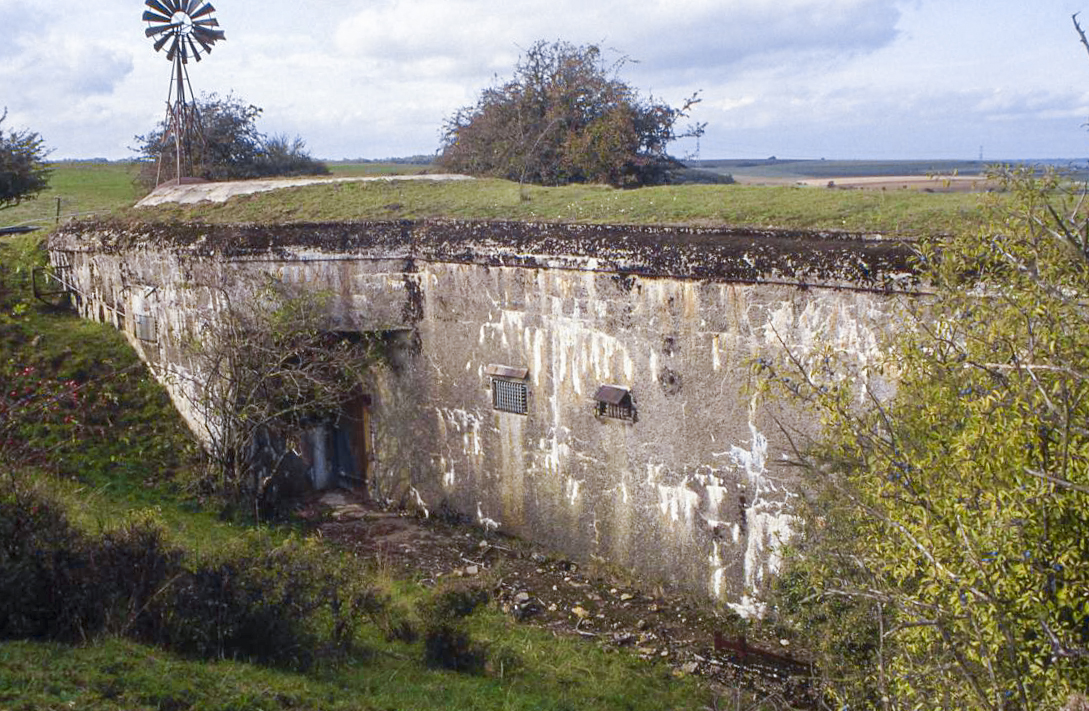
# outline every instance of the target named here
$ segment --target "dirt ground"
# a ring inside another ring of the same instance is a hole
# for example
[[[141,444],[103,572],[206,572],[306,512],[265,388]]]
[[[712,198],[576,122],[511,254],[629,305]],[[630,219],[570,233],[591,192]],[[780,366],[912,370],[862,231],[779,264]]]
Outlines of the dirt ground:
[[[476,579],[491,590],[493,603],[516,620],[564,634],[577,635],[591,643],[626,649],[639,656],[669,664],[676,676],[699,675],[707,678],[714,690],[729,699],[741,689],[763,701],[761,708],[797,708],[811,705],[806,680],[810,667],[792,656],[788,640],[746,640],[737,634],[743,626],[731,612],[658,586],[639,585],[630,576],[597,562],[578,563],[525,542],[462,523],[425,519],[357,500],[345,492],[330,492],[310,501],[300,513],[316,527],[322,537],[397,574],[429,587],[451,578]]]

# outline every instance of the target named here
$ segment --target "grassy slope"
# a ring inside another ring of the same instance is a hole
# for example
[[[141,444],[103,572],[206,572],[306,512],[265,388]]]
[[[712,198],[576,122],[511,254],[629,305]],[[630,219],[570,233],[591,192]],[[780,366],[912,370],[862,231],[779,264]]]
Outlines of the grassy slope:
[[[365,641],[372,653],[341,666],[303,675],[244,663],[190,661],[156,648],[113,639],[94,640],[80,647],[30,641],[0,641],[0,709],[443,709],[649,709],[696,708],[705,704],[709,695],[689,679],[678,680],[666,669],[571,639],[556,639],[546,631],[522,627],[496,611],[486,611],[472,621],[475,638],[521,664],[477,676],[429,670],[422,663],[421,644],[388,643],[372,629]],[[91,531],[110,526],[132,511],[152,507],[159,509],[174,542],[197,552],[212,552],[236,540],[242,532],[186,499],[176,483],[195,462],[192,443],[161,389],[145,373],[122,337],[108,326],[81,321],[69,313],[33,301],[28,290],[29,268],[45,259],[36,237],[0,237],[0,265],[4,266],[0,297],[0,386],[5,386],[17,370],[33,365],[44,379],[80,381],[91,404],[87,421],[79,425],[53,424],[29,434],[44,458],[37,466],[18,469],[17,476],[37,479],[66,499],[75,522]],[[99,193],[98,173],[80,168],[80,177],[66,175],[57,185],[69,185],[74,201],[106,205],[111,199]],[[416,584],[385,582],[402,607],[425,594]],[[106,165],[104,185],[117,185],[118,170]]]
[[[442,217],[481,219],[611,223],[670,223],[772,226],[784,228],[923,233],[946,232],[967,227],[975,218],[978,195],[936,194],[912,191],[846,191],[791,187],[762,187],[685,185],[622,191],[598,185],[576,185],[554,188],[523,186],[497,179],[453,182],[387,181],[303,187],[237,198],[222,204],[173,205],[128,212],[130,219],[226,222],[295,222]]]
[[[518,629],[503,642],[518,651],[526,666],[503,675],[477,676],[427,670],[413,661],[414,648],[384,649],[368,660],[336,669],[308,674],[286,672],[233,661],[198,662],[125,641],[107,640],[80,648],[46,643],[10,642],[0,644],[0,707],[11,711],[51,709],[206,709],[210,710],[277,709],[338,710],[357,709],[560,710],[607,709],[693,709],[704,705],[686,684],[675,681],[664,668],[643,664],[635,666],[618,654],[607,654],[576,640],[556,640],[532,630]],[[493,628],[507,623],[493,615],[486,622]]]

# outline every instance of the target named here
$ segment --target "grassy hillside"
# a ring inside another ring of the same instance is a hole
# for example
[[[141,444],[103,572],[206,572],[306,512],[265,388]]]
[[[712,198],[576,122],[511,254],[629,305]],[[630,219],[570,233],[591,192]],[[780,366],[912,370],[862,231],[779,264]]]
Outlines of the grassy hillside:
[[[425,661],[425,643],[398,632],[391,618],[420,629],[428,602],[439,595],[413,578],[399,579],[371,563],[331,550],[337,570],[357,577],[378,595],[379,617],[364,622],[349,652],[302,670],[281,666],[181,654],[161,645],[139,642],[116,620],[99,630],[86,630],[67,643],[49,639],[0,639],[0,709],[25,711],[45,709],[265,709],[693,709],[713,703],[711,693],[691,678],[680,678],[668,667],[639,660],[633,655],[522,625],[491,606],[459,623],[488,662],[471,674],[432,668]],[[302,535],[295,525],[257,531],[217,516],[217,507],[187,489],[190,474],[201,465],[195,446],[162,390],[146,373],[120,334],[108,326],[81,321],[65,309],[35,301],[29,291],[30,268],[45,263],[39,236],[0,237],[0,510],[0,562],[0,585],[32,573],[45,555],[56,567],[73,555],[64,539],[43,539],[53,547],[20,559],[16,553],[29,525],[39,525],[45,501],[62,512],[87,547],[101,555],[118,556],[134,521],[151,521],[190,570],[222,570],[211,565],[245,565],[238,552],[279,561],[281,548]],[[132,199],[124,188],[126,172],[116,165],[58,170],[54,191],[87,206],[110,207]],[[306,624],[327,632],[332,622],[320,611]],[[266,599],[239,603],[261,606],[284,597],[270,586]],[[174,577],[147,602],[170,593]],[[7,595],[4,610],[20,602]],[[69,576],[78,581],[82,569],[72,569]],[[34,202],[19,209],[34,215]]]

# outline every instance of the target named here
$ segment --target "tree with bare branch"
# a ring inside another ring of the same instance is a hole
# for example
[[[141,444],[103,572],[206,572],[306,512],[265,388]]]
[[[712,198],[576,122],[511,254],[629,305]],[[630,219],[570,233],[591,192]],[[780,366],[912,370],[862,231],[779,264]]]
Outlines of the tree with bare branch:
[[[247,505],[258,519],[277,510],[297,468],[298,459],[290,444],[307,427],[339,417],[347,403],[358,395],[368,369],[376,361],[377,346],[367,338],[338,333],[329,315],[325,296],[296,292],[271,278],[253,297],[232,305],[201,335],[188,345],[192,376],[181,388],[207,425],[206,444],[211,466],[203,484],[234,503]]]

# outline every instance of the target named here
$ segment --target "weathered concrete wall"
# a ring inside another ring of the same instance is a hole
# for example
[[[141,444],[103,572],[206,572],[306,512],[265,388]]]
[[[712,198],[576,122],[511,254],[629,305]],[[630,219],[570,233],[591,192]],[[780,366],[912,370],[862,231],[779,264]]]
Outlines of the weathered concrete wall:
[[[330,303],[345,331],[403,331],[402,346],[391,364],[371,374],[376,460],[368,482],[371,493],[431,511],[443,505],[575,555],[596,556],[751,609],[750,597],[777,563],[776,546],[793,524],[790,500],[797,485],[783,460],[790,453],[778,426],[815,427],[790,406],[760,400],[751,380],[752,359],[777,354],[784,344],[801,353],[828,346],[863,362],[875,356],[883,334],[897,327],[895,297],[911,286],[905,246],[882,238],[674,228],[633,228],[481,223],[426,222],[272,227],[128,227],[100,224],[71,228],[52,239],[52,254],[85,296],[80,310],[95,319],[120,306],[124,327],[142,354],[176,390],[200,379],[187,362],[183,343],[269,277],[334,294]],[[493,409],[491,365],[527,370],[527,415]],[[635,422],[595,416],[594,392],[606,383],[628,389],[636,402]],[[155,344],[133,337],[137,313],[152,314],[159,328]],[[181,408],[199,426],[200,414],[178,397]]]

